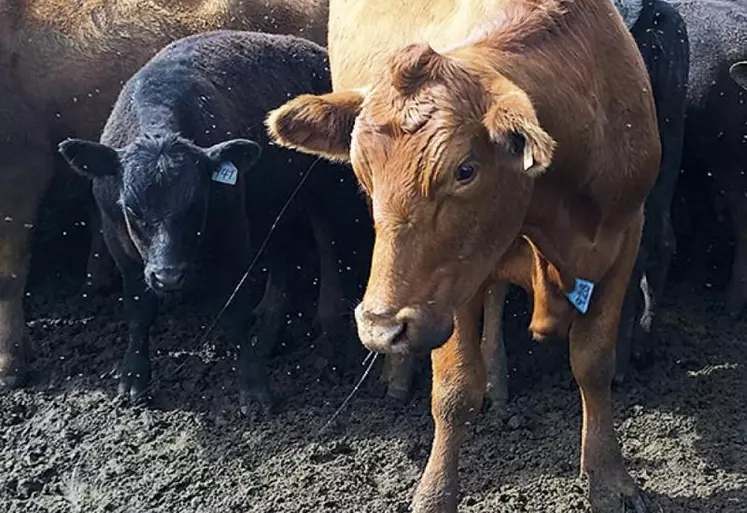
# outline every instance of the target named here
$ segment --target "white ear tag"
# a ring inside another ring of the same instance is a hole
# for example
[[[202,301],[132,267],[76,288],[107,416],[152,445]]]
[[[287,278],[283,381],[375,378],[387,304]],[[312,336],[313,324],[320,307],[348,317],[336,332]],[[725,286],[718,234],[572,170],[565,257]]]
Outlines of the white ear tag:
[[[219,169],[215,171],[212,175],[212,180],[221,183],[231,185],[237,184],[238,170],[234,164],[230,161],[226,161],[221,165]]]
[[[531,145],[527,142],[524,146],[523,159],[524,171],[527,171],[534,166],[533,151],[532,153]]]

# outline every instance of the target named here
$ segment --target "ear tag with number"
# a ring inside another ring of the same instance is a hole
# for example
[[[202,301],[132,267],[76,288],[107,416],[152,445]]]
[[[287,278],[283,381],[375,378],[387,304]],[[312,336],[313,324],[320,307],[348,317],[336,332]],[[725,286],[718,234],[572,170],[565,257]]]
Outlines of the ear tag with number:
[[[238,170],[234,164],[230,161],[226,161],[221,165],[219,169],[215,171],[212,175],[212,180],[221,183],[231,185],[237,184]]]
[[[594,283],[580,278],[576,278],[574,289],[566,295],[576,309],[584,315],[588,310],[594,288]]]

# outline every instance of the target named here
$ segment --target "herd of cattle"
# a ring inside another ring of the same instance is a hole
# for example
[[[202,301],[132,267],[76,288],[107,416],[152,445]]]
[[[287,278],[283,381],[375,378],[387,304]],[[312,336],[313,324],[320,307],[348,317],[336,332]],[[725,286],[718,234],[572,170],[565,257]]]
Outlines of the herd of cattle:
[[[260,244],[268,270],[262,300],[240,287],[220,320],[227,337],[238,347],[241,401],[270,414],[273,402],[265,364],[288,306],[290,255],[297,251],[299,229],[313,234],[321,273],[316,318],[330,345],[344,325],[346,287],[338,271],[338,242],[356,230],[371,243],[360,263],[369,274],[365,294],[354,312],[359,339],[367,349],[387,355],[388,395],[403,397],[410,391],[416,353],[430,353],[433,367],[432,410],[436,429],[431,455],[412,504],[418,513],[456,512],[459,445],[487,394],[497,402],[506,401],[506,376],[501,321],[507,283],[529,291],[533,307],[529,329],[535,339],[569,338],[572,370],[583,399],[581,469],[588,477],[593,511],[650,511],[625,468],[613,428],[610,386],[632,357],[650,349],[659,303],[676,243],[670,209],[681,170],[713,177],[733,219],[735,254],[726,304],[730,314],[738,316],[747,301],[747,176],[747,0],[417,0],[389,4],[378,0],[291,0],[259,1],[13,0],[0,4],[0,375],[0,388],[24,386],[31,360],[22,307],[32,235],[40,204],[56,174],[90,207],[92,240],[87,270],[92,289],[105,289],[116,267],[122,275],[129,342],[121,367],[120,394],[136,403],[146,396],[150,379],[148,336],[161,296],[202,282],[219,301],[231,295]],[[352,166],[359,188],[338,186]],[[691,210],[697,213],[713,198],[697,194]],[[71,169],[91,180],[80,191]]]

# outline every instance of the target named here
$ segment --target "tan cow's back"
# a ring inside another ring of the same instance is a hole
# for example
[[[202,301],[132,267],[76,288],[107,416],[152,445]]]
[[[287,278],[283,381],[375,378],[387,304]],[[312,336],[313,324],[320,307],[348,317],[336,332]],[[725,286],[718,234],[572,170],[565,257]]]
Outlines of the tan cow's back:
[[[390,52],[411,43],[427,42],[438,52],[462,42],[478,27],[499,16],[501,6],[507,0],[330,0],[328,36],[333,89],[337,90],[364,87],[371,82],[377,71],[382,69]]]

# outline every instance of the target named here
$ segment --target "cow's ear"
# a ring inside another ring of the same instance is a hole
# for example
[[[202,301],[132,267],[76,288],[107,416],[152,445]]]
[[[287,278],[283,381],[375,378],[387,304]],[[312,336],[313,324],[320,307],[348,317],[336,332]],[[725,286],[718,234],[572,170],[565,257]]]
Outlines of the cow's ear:
[[[74,171],[90,179],[94,179],[109,176],[113,176],[118,174],[121,166],[119,156],[116,150],[106,145],[94,142],[77,139],[67,139],[59,144],[58,150]]]
[[[360,112],[364,97],[362,92],[352,90],[321,95],[302,95],[292,100],[270,113],[266,122],[269,134],[280,145],[307,153],[320,155],[332,161],[350,162],[351,135],[355,121]]]
[[[552,137],[540,126],[535,110],[528,96],[525,92],[506,80],[502,80],[494,85],[490,100],[489,107],[484,117],[483,122],[492,141],[502,146],[511,154],[520,159],[521,168],[523,172],[532,177],[536,177],[545,171],[551,162],[556,143]]]
[[[245,139],[235,139],[219,143],[205,150],[207,155],[217,166],[221,166],[227,163],[231,163],[242,173],[247,171],[252,168],[259,158],[261,154],[261,149],[260,145],[253,141]]]
[[[729,71],[732,77],[743,89],[747,90],[747,61],[742,61],[736,63],[731,66]]]

